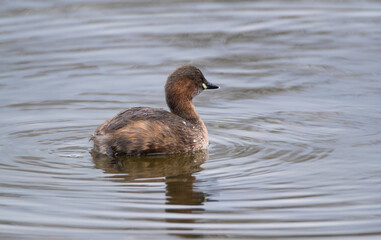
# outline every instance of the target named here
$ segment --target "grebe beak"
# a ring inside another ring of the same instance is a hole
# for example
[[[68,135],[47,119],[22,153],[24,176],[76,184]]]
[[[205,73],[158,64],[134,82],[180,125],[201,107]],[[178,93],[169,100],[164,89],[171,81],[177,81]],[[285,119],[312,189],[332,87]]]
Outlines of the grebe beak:
[[[216,85],[209,82],[207,82],[202,84],[203,89],[217,89],[220,87]]]

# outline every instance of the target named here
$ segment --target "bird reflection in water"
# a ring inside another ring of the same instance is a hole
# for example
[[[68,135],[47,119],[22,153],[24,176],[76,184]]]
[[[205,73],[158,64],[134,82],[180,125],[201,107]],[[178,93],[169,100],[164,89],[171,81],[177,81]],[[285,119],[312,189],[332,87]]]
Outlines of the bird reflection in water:
[[[198,213],[204,211],[203,204],[206,200],[207,194],[200,191],[195,190],[194,184],[197,178],[193,174],[202,170],[201,166],[209,157],[207,148],[196,152],[168,155],[140,156],[127,156],[115,158],[110,158],[103,155],[99,155],[95,153],[91,153],[96,168],[101,169],[106,173],[125,173],[125,175],[118,174],[114,176],[116,181],[129,182],[143,181],[146,182],[161,182],[163,177],[164,179],[166,186],[166,213],[172,213],[179,214],[166,219],[165,221],[173,223],[193,223],[197,220],[188,217],[184,218],[182,214],[187,214]],[[191,228],[178,228],[174,227],[167,230],[177,232],[177,236],[191,237],[185,233],[193,231]],[[196,237],[192,233],[192,237]]]

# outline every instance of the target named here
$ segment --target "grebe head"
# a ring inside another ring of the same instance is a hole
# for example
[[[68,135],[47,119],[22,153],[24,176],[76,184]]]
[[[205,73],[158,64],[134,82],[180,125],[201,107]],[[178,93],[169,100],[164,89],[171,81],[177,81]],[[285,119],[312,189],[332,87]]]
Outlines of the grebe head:
[[[174,70],[169,76],[165,85],[165,90],[167,102],[169,106],[168,100],[173,101],[177,101],[186,100],[190,101],[202,91],[206,89],[216,89],[220,87],[207,81],[203,74],[197,67],[190,65],[184,65]]]
[[[184,65],[174,70],[169,76],[165,85],[166,102],[172,113],[174,113],[182,117],[187,119],[191,119],[198,118],[198,116],[194,109],[192,102],[192,99],[205,89],[216,89],[220,87],[207,81],[203,74],[197,67],[190,65]]]

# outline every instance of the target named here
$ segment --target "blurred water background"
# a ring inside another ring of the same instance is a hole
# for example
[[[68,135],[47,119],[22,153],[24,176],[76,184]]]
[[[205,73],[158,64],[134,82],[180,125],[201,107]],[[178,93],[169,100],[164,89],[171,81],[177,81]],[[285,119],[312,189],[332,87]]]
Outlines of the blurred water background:
[[[0,239],[170,239],[194,238],[217,239],[381,239],[381,1],[367,1],[184,1],[28,0],[11,1],[1,0],[0,8]],[[206,91],[194,101],[196,108],[208,127],[211,143],[209,150],[191,154],[153,157],[132,157],[117,161],[91,155],[89,137],[98,125],[125,108],[139,106],[166,108],[163,88],[167,75],[180,64],[193,64],[201,68],[208,80],[221,86],[219,91]]]

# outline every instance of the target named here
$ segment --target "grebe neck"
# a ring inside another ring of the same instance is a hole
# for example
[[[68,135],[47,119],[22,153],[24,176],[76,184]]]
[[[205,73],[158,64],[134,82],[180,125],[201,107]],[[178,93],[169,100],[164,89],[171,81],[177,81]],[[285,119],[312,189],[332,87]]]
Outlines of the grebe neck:
[[[181,117],[190,122],[195,123],[202,122],[202,121],[200,117],[197,113],[192,102],[193,101],[181,101],[183,102],[179,102],[176,104],[172,102],[168,103],[168,106],[171,111],[171,113],[175,114]]]

